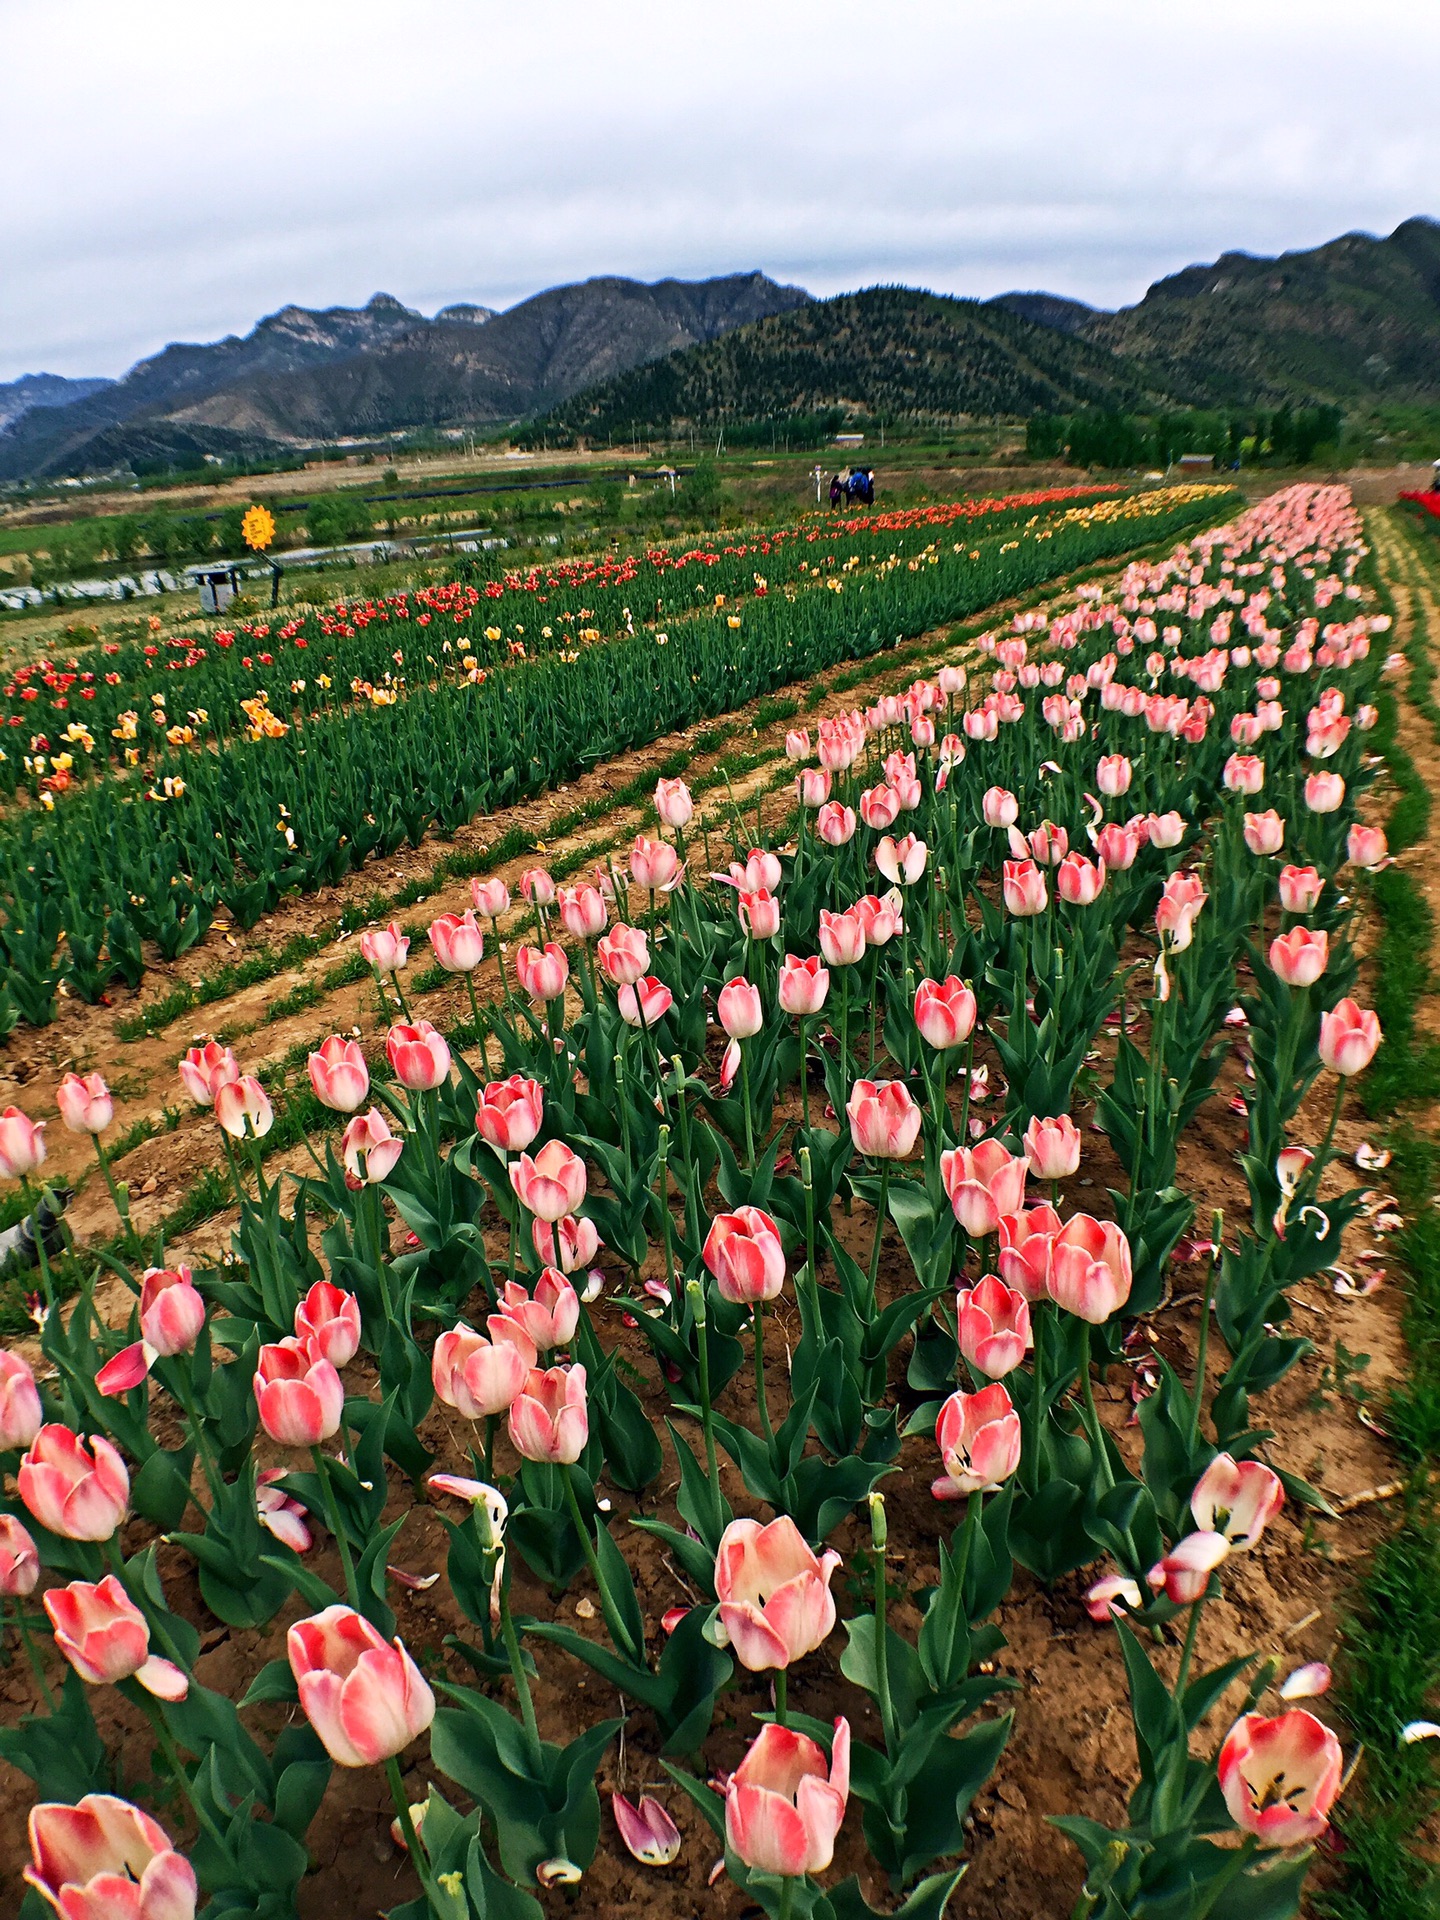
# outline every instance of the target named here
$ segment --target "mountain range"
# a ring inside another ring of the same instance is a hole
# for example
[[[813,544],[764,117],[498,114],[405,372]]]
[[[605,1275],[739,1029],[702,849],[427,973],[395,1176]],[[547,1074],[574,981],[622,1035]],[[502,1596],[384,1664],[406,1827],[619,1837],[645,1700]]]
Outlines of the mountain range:
[[[1357,233],[1273,258],[1234,252],[1156,281],[1137,304],[1109,313],[1043,290],[966,301],[899,286],[819,299],[758,272],[693,282],[605,277],[551,289],[502,312],[455,304],[429,318],[383,293],[358,308],[281,308],[241,338],[168,346],[114,382],[31,375],[0,387],[0,480],[95,471],[136,463],[195,464],[206,454],[260,457],[300,446],[411,429],[528,424],[530,432],[631,438],[638,430],[829,417],[934,423],[1096,406],[1127,408],[1440,401],[1440,222],[1415,217],[1384,238]]]

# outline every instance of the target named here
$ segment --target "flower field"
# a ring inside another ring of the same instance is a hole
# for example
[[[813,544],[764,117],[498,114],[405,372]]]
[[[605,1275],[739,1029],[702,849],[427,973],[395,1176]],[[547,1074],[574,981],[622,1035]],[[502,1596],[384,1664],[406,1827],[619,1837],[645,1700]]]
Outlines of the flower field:
[[[94,745],[83,775],[54,787],[55,673],[13,676],[23,727],[49,732],[10,791],[5,985],[30,1027],[184,952],[222,912],[240,927],[361,864],[827,669],[867,660],[864,702],[787,715],[783,783],[660,775],[650,825],[597,866],[480,871],[425,936],[375,923],[358,937],[373,1016],[314,1038],[285,1166],[271,1153],[293,1110],[240,1042],[199,1035],[177,1061],[179,1097],[232,1187],[225,1246],[185,1259],[140,1223],[106,1156],[123,1056],[58,1082],[59,1128],[25,1098],[0,1114],[0,1173],[33,1196],[71,1135],[114,1200],[101,1266],[63,1303],[41,1234],[37,1342],[0,1353],[0,1591],[13,1674],[0,1755],[29,1785],[26,1918],[327,1920],[383,1910],[410,1920],[530,1920],[588,1911],[816,1920],[1074,1912],[1102,1920],[1285,1920],[1321,1872],[1352,1755],[1328,1716],[1329,1665],[1298,1654],[1318,1576],[1300,1551],[1346,1442],[1300,1395],[1322,1316],[1363,1298],[1346,1095],[1383,1038],[1360,986],[1354,881],[1389,858],[1366,804],[1387,631],[1362,524],[1345,488],[1297,485],[1246,509],[1214,487],[874,516],[753,548],[649,556],[624,578],[559,569],[218,633],[180,656],[123,651],[84,709]],[[884,649],[1068,575],[1067,590],[887,679]],[[1058,1656],[1073,1699],[1104,1701],[1084,1770],[1043,1769]]]

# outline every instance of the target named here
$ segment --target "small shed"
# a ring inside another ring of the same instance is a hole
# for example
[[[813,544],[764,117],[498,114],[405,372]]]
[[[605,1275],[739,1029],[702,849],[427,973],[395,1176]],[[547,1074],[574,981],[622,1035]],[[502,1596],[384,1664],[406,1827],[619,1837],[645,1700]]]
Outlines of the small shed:
[[[1214,458],[1211,454],[1197,453],[1181,454],[1176,464],[1181,475],[1195,480],[1203,474],[1213,473],[1215,464]]]
[[[198,588],[201,611],[209,613],[223,613],[241,589],[241,572],[237,565],[202,567],[194,570],[193,578]]]

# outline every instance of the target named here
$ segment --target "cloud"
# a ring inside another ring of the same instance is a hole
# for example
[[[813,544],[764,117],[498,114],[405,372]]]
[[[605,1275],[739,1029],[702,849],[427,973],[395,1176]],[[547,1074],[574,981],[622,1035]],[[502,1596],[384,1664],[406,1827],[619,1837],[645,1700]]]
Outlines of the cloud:
[[[482,0],[255,0],[242,10],[160,0],[6,0],[6,104],[0,148],[11,190],[0,203],[0,379],[28,370],[115,372],[173,338],[217,338],[284,304],[356,304],[381,287],[426,310],[459,298],[503,306],[548,285],[597,273],[694,276],[756,267],[824,293],[890,279],[975,295],[1041,285],[1110,305],[1135,298],[1157,275],[1236,246],[1261,253],[1314,244],[1356,225],[1381,232],[1434,204],[1433,101],[1440,92],[1440,15],[1409,0],[1315,0],[1302,11],[1289,0],[1009,0],[891,0],[891,5],[735,0],[721,8],[533,0],[523,9]]]

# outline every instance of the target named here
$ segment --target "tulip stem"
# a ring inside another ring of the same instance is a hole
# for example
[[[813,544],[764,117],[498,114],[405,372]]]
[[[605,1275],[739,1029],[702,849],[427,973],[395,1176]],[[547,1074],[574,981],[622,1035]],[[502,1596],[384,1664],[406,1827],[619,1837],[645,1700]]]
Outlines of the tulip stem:
[[[740,1040],[742,1097],[744,1110],[747,1164],[747,1171],[754,1174],[755,1160],[748,1049],[746,1042]]]
[[[1028,1470],[1027,1485],[1032,1495],[1040,1488],[1042,1468],[1040,1457],[1046,1408],[1046,1354],[1049,1317],[1046,1311],[1047,1301],[1036,1301],[1032,1315],[1033,1351],[1031,1374],[1032,1390],[1028,1409],[1030,1429],[1028,1446],[1022,1450],[1022,1458]]]
[[[34,1195],[28,1177],[22,1177],[22,1188],[28,1206],[33,1202],[32,1211],[35,1216],[35,1230],[34,1239],[47,1313],[53,1312],[55,1305],[54,1290],[45,1242],[44,1223],[38,1218],[38,1210],[45,1193],[43,1186],[37,1199]]]
[[[847,964],[842,970],[840,1055],[841,1071],[841,1084],[848,1094],[849,1080],[848,1049],[850,988],[849,990],[850,968]]]
[[[799,1022],[799,1029],[801,1046],[800,1075],[802,1102],[802,1121],[803,1129],[807,1137],[810,1130],[810,1117],[808,1083],[808,1041],[806,1020],[802,1016]]]
[[[708,1341],[708,1313],[703,1291],[703,1282],[693,1280],[690,1284],[697,1290],[691,1297],[697,1335],[697,1350],[702,1428],[706,1451],[708,1475],[711,1490],[714,1539],[705,1544],[716,1549],[724,1526],[724,1501],[721,1487],[712,1411]],[[694,1303],[699,1302],[699,1312],[694,1312]]]
[[[413,1017],[399,980],[398,972],[391,972],[390,979],[392,984],[407,1024],[413,1024]]]
[[[1319,1184],[1327,1162],[1342,1109],[1346,1090],[1346,1077],[1340,1074],[1337,1078],[1336,1094],[1326,1134],[1316,1157],[1310,1183],[1312,1195],[1318,1195]]]
[[[441,1911],[435,1900],[433,1882],[428,1859],[423,1850],[423,1844],[417,1834],[404,1787],[398,1757],[390,1756],[385,1763],[392,1798],[405,1847],[425,1894],[427,1904],[433,1914]],[[447,1903],[447,1909],[454,1903]]]
[[[884,1541],[880,1540],[873,1545],[874,1567],[874,1602],[876,1695],[880,1711],[887,1757],[894,1759],[896,1732],[894,1710],[888,1679],[888,1648],[887,1593]]]
[[[319,1483],[326,1521],[336,1541],[342,1565],[346,1592],[350,1605],[363,1614],[350,1546],[343,1527],[335,1494],[329,1475],[329,1463],[317,1444],[311,1448],[312,1460]]]
[[[778,1920],[791,1920],[796,1880],[796,1876],[784,1876],[782,1883]]]
[[[780,1667],[775,1670],[773,1686],[774,1720],[778,1726],[787,1726],[788,1696],[788,1673],[786,1667]]]
[[[616,1611],[602,1576],[592,1535],[582,1515],[571,1473],[562,1465],[561,1476],[571,1517],[579,1536],[591,1576],[595,1583],[608,1629],[615,1646],[622,1656],[636,1666],[644,1665],[643,1648],[637,1649],[633,1644],[628,1630]]]
[[[767,1445],[773,1444],[773,1429],[769,1413],[764,1370],[764,1302],[756,1299],[753,1310],[754,1352],[754,1368],[758,1415]]]
[[[1190,1425],[1190,1452],[1193,1459],[1199,1439],[1207,1363],[1213,1296],[1223,1250],[1218,1244],[1208,1264],[1201,1304],[1201,1323],[1198,1335]]]
[[[974,1049],[974,1027],[967,1039],[958,1143],[961,1148],[969,1146],[969,1134],[968,1129]]]
[[[541,1744],[534,1704],[509,1604],[509,1575],[508,1565],[498,1585],[498,1599],[501,1633],[510,1664],[525,1729],[538,1765]]]
[[[1177,1705],[1182,1705],[1197,1639],[1200,1617],[1205,1606],[1206,1596],[1202,1596],[1199,1600],[1192,1604],[1174,1689],[1174,1696]]]
[[[481,1040],[483,1049],[485,1035],[475,990],[473,972],[467,971],[464,975],[474,1023]],[[486,1062],[486,1071],[488,1077],[488,1056]]]
[[[172,1365],[162,1379],[180,1405],[193,1438],[212,1497],[219,1505],[225,1488],[220,1482],[203,1423],[199,1418],[190,1390],[189,1382],[181,1383],[184,1378],[183,1362],[189,1356],[182,1354],[173,1357]]]
[[[1113,1478],[1094,1396],[1091,1375],[1092,1371],[1087,1330],[1085,1351],[1080,1372],[1086,1424],[1096,1455],[1096,1469],[1101,1481],[1103,1490],[1108,1491],[1113,1485]]]
[[[138,1255],[142,1252],[141,1242],[130,1218],[128,1194],[122,1194],[113,1175],[99,1134],[95,1134],[94,1139],[98,1163],[121,1225],[130,1244]]]
[[[58,1705],[47,1678],[26,1619],[23,1602],[17,1602],[15,1616],[20,1636],[28,1661],[47,1706],[52,1714],[58,1712]]]
[[[890,1175],[890,1161],[888,1157],[881,1161],[880,1187],[873,1244],[868,1279],[868,1292],[869,1320],[873,1323],[876,1315],[878,1280],[884,1224],[888,1209],[888,1198]]]
[[[487,1484],[493,1484],[493,1450],[497,1419],[495,1415],[486,1415],[484,1426],[483,1459],[483,1477]]]
[[[1193,1920],[1206,1920],[1213,1911],[1223,1893],[1247,1867],[1257,1847],[1256,1835],[1247,1833],[1239,1847],[1232,1852],[1229,1862],[1219,1873],[1202,1905],[1195,1910]]]
[[[210,1813],[196,1793],[193,1782],[183,1766],[175,1743],[158,1704],[136,1683],[131,1697],[138,1697],[176,1784],[193,1809],[198,1825],[223,1859],[228,1861],[231,1857],[230,1848]]]

